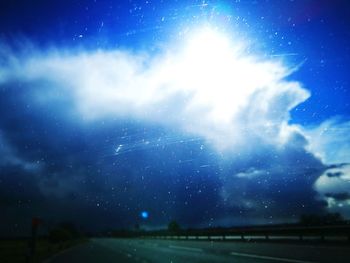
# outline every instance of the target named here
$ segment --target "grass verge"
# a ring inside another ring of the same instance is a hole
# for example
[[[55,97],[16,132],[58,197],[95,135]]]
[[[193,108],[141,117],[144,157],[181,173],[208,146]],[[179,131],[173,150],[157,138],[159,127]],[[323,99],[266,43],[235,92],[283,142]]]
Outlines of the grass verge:
[[[52,256],[64,250],[83,243],[88,241],[85,239],[76,239],[62,242],[54,243],[50,242],[48,239],[42,238],[37,241],[36,252],[34,256],[28,260],[29,248],[29,240],[25,239],[7,240],[0,240],[0,263],[22,263],[26,262],[31,263],[37,263],[42,262]]]

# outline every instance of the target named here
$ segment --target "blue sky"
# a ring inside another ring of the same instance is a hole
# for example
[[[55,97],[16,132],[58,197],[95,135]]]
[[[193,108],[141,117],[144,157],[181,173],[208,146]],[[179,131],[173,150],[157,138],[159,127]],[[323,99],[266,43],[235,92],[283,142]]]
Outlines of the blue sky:
[[[0,175],[0,203],[6,211],[7,234],[21,234],[32,216],[40,216],[50,223],[65,220],[75,221],[87,228],[102,229],[132,226],[138,223],[150,228],[161,227],[175,219],[185,226],[199,227],[221,225],[264,224],[297,221],[302,214],[339,212],[346,218],[350,217],[349,180],[350,143],[349,100],[349,6],[345,1],[119,1],[41,1],[0,3]],[[141,213],[146,212],[150,215],[142,220]]]

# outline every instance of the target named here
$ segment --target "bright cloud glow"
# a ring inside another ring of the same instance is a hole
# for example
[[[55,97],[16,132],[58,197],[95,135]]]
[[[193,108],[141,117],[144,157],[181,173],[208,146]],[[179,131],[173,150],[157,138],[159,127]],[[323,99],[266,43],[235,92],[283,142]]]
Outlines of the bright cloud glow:
[[[84,52],[73,54],[58,51],[43,55],[37,54],[23,58],[12,59],[7,70],[3,72],[2,81],[14,78],[29,81],[43,79],[55,84],[74,96],[78,108],[84,119],[89,120],[109,116],[129,117],[174,126],[186,133],[204,137],[220,150],[230,149],[243,143],[251,137],[258,137],[273,144],[283,144],[293,129],[288,123],[290,109],[309,98],[309,94],[299,83],[283,80],[292,71],[280,61],[268,59],[248,53],[246,43],[239,39],[231,39],[226,35],[207,26],[189,33],[177,45],[169,44],[166,50],[153,57],[144,53],[137,54],[124,50]],[[42,101],[52,97],[46,93],[39,96]]]

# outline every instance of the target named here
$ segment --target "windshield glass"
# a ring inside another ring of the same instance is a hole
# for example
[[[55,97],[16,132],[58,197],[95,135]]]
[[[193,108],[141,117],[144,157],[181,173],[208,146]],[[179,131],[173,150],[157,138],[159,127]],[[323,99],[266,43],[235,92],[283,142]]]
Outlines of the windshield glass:
[[[246,240],[263,240],[264,245],[275,238],[280,245],[283,238],[303,243],[304,236],[321,242],[330,239],[345,243],[349,236],[350,198],[350,93],[349,85],[350,49],[350,5],[346,0],[216,1],[105,1],[101,0],[75,1],[0,1],[0,237],[4,240],[2,246],[6,251],[9,240],[24,241],[16,253],[31,258],[38,252],[41,260],[57,253],[61,248],[42,255],[38,251],[43,247],[69,240],[80,244],[84,243],[92,254],[91,244],[120,249],[125,257],[121,262],[138,258],[158,262],[151,250],[136,256],[126,248],[145,249],[152,238],[169,239],[161,262],[191,262],[193,258],[172,258],[171,246],[185,247],[191,253],[207,251],[204,244],[197,246],[199,239],[237,240],[246,245]],[[227,252],[221,242],[212,249],[225,256],[224,261],[244,254],[289,259],[289,255],[264,255],[262,247]],[[211,262],[219,260],[209,253],[200,260]],[[316,258],[297,258],[301,260],[320,260]],[[179,244],[171,239],[185,239]]]

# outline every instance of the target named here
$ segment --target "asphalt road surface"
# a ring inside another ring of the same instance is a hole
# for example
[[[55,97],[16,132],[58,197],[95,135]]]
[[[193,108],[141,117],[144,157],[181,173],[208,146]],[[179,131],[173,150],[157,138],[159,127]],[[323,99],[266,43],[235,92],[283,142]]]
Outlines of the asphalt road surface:
[[[78,246],[63,252],[46,261],[48,263],[71,263],[81,262],[88,263],[97,262],[116,263],[120,262],[133,263],[145,263],[158,262],[165,263],[218,262],[250,263],[254,262],[263,263],[285,262],[294,263],[325,262],[350,262],[350,246],[341,246],[337,247],[321,245],[291,244],[241,242],[222,242],[200,241],[181,241],[146,239],[129,239],[100,238],[96,239],[92,239],[87,243]]]

